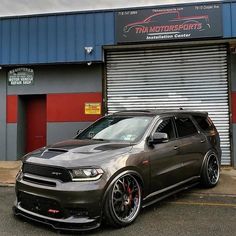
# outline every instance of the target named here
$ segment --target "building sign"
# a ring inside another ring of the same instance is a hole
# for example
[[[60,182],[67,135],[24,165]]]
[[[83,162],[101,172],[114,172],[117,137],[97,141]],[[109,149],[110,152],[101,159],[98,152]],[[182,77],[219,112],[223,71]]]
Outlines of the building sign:
[[[33,69],[27,68],[15,68],[17,69],[10,70],[8,73],[8,83],[10,86],[21,85],[32,85],[34,80],[34,73]]]
[[[204,5],[199,5],[183,6],[168,8],[160,8],[140,10],[136,10],[120,11],[116,13],[116,37],[117,43],[129,42],[146,41],[169,40],[179,40],[196,38],[215,37],[223,37],[222,24],[222,10],[220,4],[206,4]]]
[[[101,103],[85,103],[85,114],[92,115],[101,115]]]

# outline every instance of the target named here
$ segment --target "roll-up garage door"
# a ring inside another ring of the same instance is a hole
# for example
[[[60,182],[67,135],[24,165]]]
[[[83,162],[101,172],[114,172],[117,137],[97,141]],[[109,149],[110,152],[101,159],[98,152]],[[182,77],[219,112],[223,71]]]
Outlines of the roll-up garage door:
[[[228,95],[227,64],[227,49],[225,45],[213,45],[209,46],[196,46],[176,48],[147,48],[117,51],[107,51],[106,55],[107,69],[106,67],[107,79],[106,83],[107,89],[107,105],[108,113],[111,113],[122,110],[143,109],[176,109],[180,108],[194,110],[207,111],[217,127],[221,137],[222,157],[222,164],[226,165],[230,164],[229,114]]]

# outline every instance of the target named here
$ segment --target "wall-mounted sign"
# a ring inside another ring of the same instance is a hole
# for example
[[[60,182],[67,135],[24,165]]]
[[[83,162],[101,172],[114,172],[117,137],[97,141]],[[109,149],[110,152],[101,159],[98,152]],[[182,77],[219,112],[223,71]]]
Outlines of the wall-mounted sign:
[[[17,68],[10,70],[8,73],[8,83],[10,86],[21,85],[32,85],[34,81],[34,73],[33,69],[27,68]]]
[[[205,4],[203,5],[197,5],[159,8],[152,9],[120,11],[116,13],[116,39],[117,43],[129,42],[146,41],[192,39],[192,38],[219,37],[223,37],[222,24],[222,10],[220,4]]]
[[[94,115],[101,115],[101,103],[85,103],[85,114]]]

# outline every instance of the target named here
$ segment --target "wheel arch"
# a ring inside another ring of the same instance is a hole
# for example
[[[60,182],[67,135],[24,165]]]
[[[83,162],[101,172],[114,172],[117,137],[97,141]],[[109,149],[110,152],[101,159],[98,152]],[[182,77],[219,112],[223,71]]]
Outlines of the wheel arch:
[[[105,202],[107,196],[109,191],[113,185],[121,176],[129,174],[131,175],[137,180],[140,185],[142,190],[143,191],[144,188],[144,182],[142,177],[140,173],[134,168],[130,167],[128,168],[124,168],[116,172],[111,176],[109,181],[105,189],[102,200],[102,209],[103,209]],[[143,192],[142,193],[141,194],[143,197]]]
[[[204,157],[201,165],[200,174],[201,176],[204,166],[205,162],[206,164],[207,159],[211,153],[214,153],[217,157],[219,161],[220,164],[220,160],[217,150],[213,149],[209,149],[211,150],[208,150]]]
[[[200,178],[201,185],[205,188],[211,188],[216,186],[219,180],[220,176],[220,159],[217,153],[217,151],[215,151],[212,149],[206,153],[201,169]],[[212,165],[212,160],[213,160],[213,164]],[[210,163],[211,161],[211,164],[208,163]]]

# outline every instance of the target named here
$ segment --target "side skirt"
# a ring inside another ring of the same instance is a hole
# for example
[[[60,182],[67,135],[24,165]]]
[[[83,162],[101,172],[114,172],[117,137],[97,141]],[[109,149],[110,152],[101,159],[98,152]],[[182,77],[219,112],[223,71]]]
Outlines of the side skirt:
[[[191,178],[176,184],[168,187],[164,189],[154,192],[150,194],[146,197],[143,199],[142,208],[144,208],[155,203],[164,199],[172,195],[182,191],[186,190],[195,186],[199,184],[200,182],[200,176],[196,176]]]

